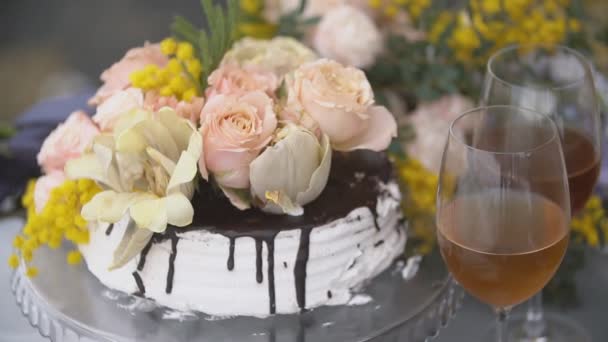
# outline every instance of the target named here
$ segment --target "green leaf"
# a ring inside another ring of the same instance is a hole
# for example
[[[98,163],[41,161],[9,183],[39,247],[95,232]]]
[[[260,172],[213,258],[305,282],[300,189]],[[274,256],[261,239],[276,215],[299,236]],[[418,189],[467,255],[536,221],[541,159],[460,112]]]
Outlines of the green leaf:
[[[180,16],[176,16],[172,25],[171,24],[171,28],[177,38],[187,41],[195,46],[197,45],[198,31],[195,27],[184,18]]]
[[[298,14],[301,15],[303,14],[307,6],[307,0],[301,0],[297,11]]]
[[[175,18],[172,28],[175,36],[179,39],[189,42],[195,46],[201,59],[201,63],[203,67],[201,78],[198,82],[202,91],[206,88],[208,75],[215,70],[220,63],[227,50],[229,50],[236,39],[238,35],[237,27],[240,15],[237,0],[228,0],[225,8],[218,4],[215,6],[213,0],[200,0],[204,14],[203,16],[207,25],[207,29],[198,29],[184,18],[179,16]]]

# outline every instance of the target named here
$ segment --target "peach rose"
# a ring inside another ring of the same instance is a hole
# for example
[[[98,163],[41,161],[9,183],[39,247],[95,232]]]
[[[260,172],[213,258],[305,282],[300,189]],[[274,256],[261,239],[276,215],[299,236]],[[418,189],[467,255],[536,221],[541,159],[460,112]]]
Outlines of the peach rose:
[[[195,97],[190,100],[192,101],[180,101],[174,96],[167,97],[159,95],[156,91],[150,91],[145,93],[143,105],[144,109],[156,112],[163,107],[169,107],[175,110],[177,115],[191,121],[194,125],[198,125],[202,109],[205,102],[204,98],[200,97]]]
[[[142,69],[147,65],[152,64],[163,66],[168,63],[168,59],[161,51],[159,44],[155,44],[145,43],[144,47],[139,47],[129,50],[123,58],[102,73],[100,77],[104,84],[99,89],[93,98],[89,99],[89,105],[95,106],[100,104],[108,98],[118,91],[128,88],[131,84],[129,76],[132,72]]]
[[[218,95],[211,98],[204,107],[202,113],[203,120],[201,130],[203,138],[203,155],[198,166],[204,179],[208,179],[208,172],[212,173],[215,179],[221,187],[233,189],[245,189],[249,187],[249,165],[260,153],[262,149],[268,145],[277,126],[277,121],[272,99],[262,91],[255,91],[240,96],[230,95]]]
[[[378,151],[386,149],[397,132],[397,127],[394,117],[385,107],[374,106],[374,96],[370,84],[361,70],[351,67],[345,67],[336,62],[325,59],[304,64],[286,79],[288,92],[287,103],[288,112],[304,112],[311,116],[319,125],[322,132],[328,135],[334,149],[340,151],[348,151],[358,149],[368,149]]]
[[[45,172],[49,173],[53,171],[63,171],[65,165],[68,160],[79,157],[91,144],[95,136],[99,135],[99,130],[84,111],[76,111],[71,114],[66,121],[58,126],[45,140],[37,157],[38,162]]]
[[[257,70],[251,67],[241,67],[236,64],[230,63],[221,66],[217,69],[209,76],[208,81],[209,86],[206,91],[207,98],[220,94],[225,94],[240,95],[252,91],[260,90],[266,92],[269,96],[273,96],[279,85],[278,79],[273,73]]]
[[[54,170],[46,175],[40,177],[36,182],[34,192],[34,202],[35,208],[37,213],[40,213],[44,208],[49,198],[51,191],[55,188],[61,185],[66,179],[66,177],[63,171]]]

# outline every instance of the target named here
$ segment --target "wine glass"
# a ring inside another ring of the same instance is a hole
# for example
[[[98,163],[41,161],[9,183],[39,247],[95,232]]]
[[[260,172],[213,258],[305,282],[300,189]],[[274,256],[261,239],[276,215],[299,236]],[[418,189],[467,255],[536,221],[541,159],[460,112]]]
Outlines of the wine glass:
[[[485,105],[515,105],[532,109],[548,115],[556,122],[561,137],[569,183],[572,215],[574,215],[582,209],[592,193],[600,172],[600,120],[599,107],[590,65],[581,54],[567,47],[535,45],[515,45],[500,50],[489,59],[481,102]],[[511,340],[538,341],[584,341],[589,339],[583,329],[567,319],[555,316],[545,316],[542,304],[542,295],[540,291],[529,303],[526,319],[513,325],[518,327],[510,331],[515,334]]]
[[[534,111],[512,106],[491,106],[474,109],[465,113],[452,122],[443,155],[437,195],[437,234],[441,254],[453,277],[471,294],[494,308],[498,314],[498,342],[506,341],[505,322],[512,307],[527,300],[545,286],[555,273],[565,253],[569,238],[570,204],[567,175],[560,139],[556,125],[548,116]]]

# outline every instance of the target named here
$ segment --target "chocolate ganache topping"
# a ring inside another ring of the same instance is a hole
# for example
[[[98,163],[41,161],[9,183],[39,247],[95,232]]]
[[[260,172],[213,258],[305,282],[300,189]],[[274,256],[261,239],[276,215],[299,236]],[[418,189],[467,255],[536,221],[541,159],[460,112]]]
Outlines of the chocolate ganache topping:
[[[250,237],[256,241],[256,281],[262,284],[264,276],[262,268],[262,248],[265,243],[268,251],[267,267],[269,302],[269,313],[275,313],[274,263],[274,239],[279,232],[286,230],[301,229],[301,236],[294,269],[295,287],[298,304],[303,311],[306,305],[305,291],[306,277],[306,268],[309,255],[309,236],[314,228],[344,217],[356,208],[363,207],[369,208],[375,219],[377,215],[376,206],[381,190],[378,186],[380,182],[388,182],[392,176],[392,167],[385,153],[361,150],[347,153],[334,153],[331,170],[327,185],[322,194],[314,201],[304,207],[305,213],[301,216],[275,215],[265,213],[258,209],[240,210],[231,205],[227,199],[220,196],[218,191],[207,184],[203,185],[192,199],[195,210],[193,222],[189,227],[168,227],[164,234],[155,234],[141,254],[137,269],[133,274],[138,287],[138,295],[145,295],[145,287],[138,274],[145,266],[146,255],[152,245],[169,239],[171,243],[171,251],[165,292],[170,293],[173,287],[174,263],[177,256],[177,246],[179,238],[177,234],[195,230],[206,230],[223,235],[229,239],[229,254],[226,265],[231,272],[234,268],[235,240],[241,237]]]

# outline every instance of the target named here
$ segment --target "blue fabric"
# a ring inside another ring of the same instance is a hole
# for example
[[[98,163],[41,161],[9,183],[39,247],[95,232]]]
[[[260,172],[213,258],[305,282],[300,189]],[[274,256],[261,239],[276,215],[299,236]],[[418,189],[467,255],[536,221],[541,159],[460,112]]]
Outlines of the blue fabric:
[[[52,98],[41,101],[19,116],[14,123],[18,132],[8,141],[9,156],[0,156],[0,202],[9,196],[21,193],[28,179],[39,176],[40,170],[37,164],[36,157],[44,140],[57,125],[62,122],[75,110],[84,110],[91,115],[92,109],[87,104],[88,99],[94,94],[94,89],[88,89],[69,96]]]

